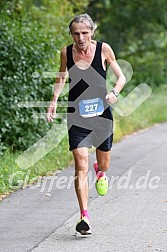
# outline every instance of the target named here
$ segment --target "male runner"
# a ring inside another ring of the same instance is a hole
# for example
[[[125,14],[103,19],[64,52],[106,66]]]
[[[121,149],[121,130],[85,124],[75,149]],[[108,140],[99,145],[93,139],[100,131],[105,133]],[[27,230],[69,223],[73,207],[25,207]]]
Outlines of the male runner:
[[[96,155],[97,161],[94,162],[94,168],[97,178],[96,185],[96,189],[99,195],[106,195],[108,188],[108,181],[105,172],[109,168],[110,162],[110,153],[112,145],[113,135],[112,122],[113,120],[110,105],[117,102],[117,97],[124,85],[126,81],[125,77],[116,61],[114,54],[111,48],[108,44],[93,40],[92,38],[94,34],[96,27],[91,18],[88,14],[82,14],[76,17],[69,23],[69,31],[72,36],[74,43],[62,49],[61,53],[60,76],[56,78],[55,88],[52,101],[48,109],[47,118],[49,122],[53,122],[55,116],[57,101],[66,81],[66,70],[69,74],[70,88],[68,100],[69,102],[67,117],[69,140],[70,149],[73,153],[75,164],[75,188],[80,208],[81,216],[76,226],[77,231],[84,235],[91,234],[90,221],[88,213],[88,184],[87,180],[88,164],[88,148],[92,147],[92,145],[96,147]],[[117,78],[117,80],[112,91],[107,94],[106,83],[106,70],[107,66],[110,66]]]

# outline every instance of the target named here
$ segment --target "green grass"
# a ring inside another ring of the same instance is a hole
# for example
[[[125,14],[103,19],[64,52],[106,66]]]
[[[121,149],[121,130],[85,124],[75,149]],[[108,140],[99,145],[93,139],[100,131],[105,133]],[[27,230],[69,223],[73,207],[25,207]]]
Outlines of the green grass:
[[[0,160],[1,164],[0,169],[0,194],[2,194],[6,192],[11,192],[16,190],[22,188],[26,187],[27,184],[32,183],[38,181],[42,176],[53,175],[55,171],[64,169],[69,165],[72,160],[72,154],[68,149],[68,140],[67,135],[56,148],[32,166],[25,170],[21,169],[16,163],[15,161],[20,154],[21,153],[17,153],[13,154],[12,150],[8,150]]]
[[[15,161],[20,153],[13,153],[12,150],[8,150],[0,160],[1,163],[0,168],[0,194],[4,194],[8,192],[11,192],[20,188],[24,188],[27,184],[32,183],[36,181],[43,176],[48,175],[52,175],[57,170],[61,170],[68,166],[72,161],[72,155],[68,148],[68,140],[67,135],[59,145],[59,146],[52,151],[34,165],[27,170],[23,170],[16,165]],[[152,95],[138,108],[130,115],[127,117],[122,117],[115,113],[114,114],[115,123],[116,127],[114,137],[114,142],[120,141],[123,136],[125,135],[153,125],[156,123],[159,123],[167,121],[167,85],[157,89],[153,90]]]
[[[122,117],[115,113],[114,112],[115,128],[114,141],[120,141],[123,136],[138,130],[149,127],[157,123],[161,123],[167,121],[167,98],[166,100],[167,92],[167,84],[162,87],[154,89],[150,97],[137,108],[132,114],[127,117]]]

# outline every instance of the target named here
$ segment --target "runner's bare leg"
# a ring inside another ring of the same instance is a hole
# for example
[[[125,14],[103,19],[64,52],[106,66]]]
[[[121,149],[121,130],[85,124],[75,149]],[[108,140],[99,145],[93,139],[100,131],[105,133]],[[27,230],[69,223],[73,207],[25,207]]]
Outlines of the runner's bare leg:
[[[102,151],[98,149],[96,149],[96,156],[98,164],[99,170],[104,172],[107,171],[110,165],[110,160],[111,150],[109,151]]]
[[[80,147],[82,148],[75,149],[74,148],[73,153],[75,164],[75,189],[79,204],[80,208],[80,210],[87,210],[88,206],[88,183],[87,179],[88,167],[88,148],[86,147]]]

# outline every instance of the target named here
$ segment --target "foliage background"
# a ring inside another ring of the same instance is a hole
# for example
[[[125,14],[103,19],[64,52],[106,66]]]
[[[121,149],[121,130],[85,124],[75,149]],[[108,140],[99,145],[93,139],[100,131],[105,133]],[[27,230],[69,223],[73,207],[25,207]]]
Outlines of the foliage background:
[[[91,0],[89,4],[89,13],[98,24],[100,35],[102,40],[110,44],[116,54],[117,58],[121,58],[127,60],[133,66],[134,74],[132,82],[128,84],[127,90],[129,93],[129,88],[132,88],[138,84],[144,82],[149,84],[152,88],[161,85],[166,84],[167,74],[167,63],[166,59],[167,41],[167,6],[165,0],[138,1],[110,0],[98,1],[100,0]]]
[[[125,87],[123,93],[125,95],[133,88],[140,83],[144,82],[150,85],[153,89],[158,86],[166,84],[167,70],[166,52],[167,46],[167,6],[165,0],[138,1],[110,0],[98,1],[100,0],[85,0],[80,2],[63,0],[26,0],[22,1],[18,0],[8,1],[0,0],[1,17],[0,19],[1,23],[0,30],[1,35],[0,48],[0,100],[1,104],[0,109],[0,153],[3,154],[6,149],[10,148],[22,151],[26,149],[47,133],[51,126],[46,121],[45,116],[42,118],[36,118],[32,115],[36,113],[46,114],[46,107],[40,108],[20,108],[17,102],[34,101],[49,101],[51,98],[54,79],[46,79],[42,78],[42,71],[58,71],[60,49],[72,41],[68,33],[68,23],[75,14],[86,12],[91,15],[93,19],[98,25],[98,31],[96,35],[96,39],[105,41],[111,45],[116,55],[117,59],[121,58],[127,61],[132,65],[134,72],[133,78]],[[33,77],[33,72],[38,72],[40,76]]]
[[[19,150],[23,150],[27,148],[47,133],[50,127],[47,122],[44,115],[43,119],[32,116],[38,113],[45,113],[47,108],[20,108],[18,105],[19,102],[33,101],[50,101],[52,93],[52,86],[55,79],[44,79],[41,74],[45,71],[49,71],[54,72],[58,71],[60,49],[66,44],[70,43],[71,39],[68,33],[67,25],[74,14],[74,10],[78,11],[88,2],[84,1],[75,5],[65,0],[51,1],[37,1],[28,0],[24,1],[1,1],[1,24],[0,31],[1,35],[0,50],[1,63],[0,76],[0,98],[1,102],[0,111],[0,137],[1,141],[0,146],[0,151],[1,155],[8,147]],[[34,72],[39,73],[39,77],[33,75]]]

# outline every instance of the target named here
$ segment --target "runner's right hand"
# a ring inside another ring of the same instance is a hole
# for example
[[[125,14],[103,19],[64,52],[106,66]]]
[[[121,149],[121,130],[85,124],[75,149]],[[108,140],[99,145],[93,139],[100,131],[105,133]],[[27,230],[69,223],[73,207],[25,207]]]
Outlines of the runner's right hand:
[[[48,108],[47,113],[47,118],[48,122],[53,122],[56,115],[56,105],[58,105],[54,102],[51,102],[51,103]]]

